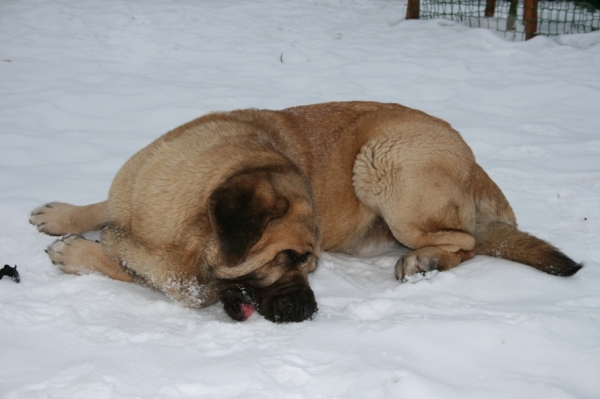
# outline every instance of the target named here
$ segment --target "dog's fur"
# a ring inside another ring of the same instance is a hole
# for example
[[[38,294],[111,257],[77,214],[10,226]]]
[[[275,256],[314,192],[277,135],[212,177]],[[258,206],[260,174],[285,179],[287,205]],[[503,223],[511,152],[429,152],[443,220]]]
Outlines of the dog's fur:
[[[412,250],[394,265],[397,279],[432,270],[447,270],[480,253],[521,262],[553,275],[570,276],[582,267],[546,242],[518,230],[512,209],[498,187],[476,162],[470,148],[448,123],[419,111],[394,104],[350,102],[317,104],[274,111],[252,109],[210,114],[176,128],[137,153],[123,166],[112,183],[108,201],[81,207],[56,202],[34,210],[30,221],[42,232],[53,235],[76,234],[102,228],[99,244],[74,235],[56,241],[47,251],[54,263],[70,274],[98,271],[114,279],[148,283],[188,306],[203,307],[221,300],[229,316],[244,321],[253,305],[268,319],[277,322],[300,321],[310,318],[318,308],[306,277],[315,268],[321,250],[356,253],[369,244],[396,241]]]

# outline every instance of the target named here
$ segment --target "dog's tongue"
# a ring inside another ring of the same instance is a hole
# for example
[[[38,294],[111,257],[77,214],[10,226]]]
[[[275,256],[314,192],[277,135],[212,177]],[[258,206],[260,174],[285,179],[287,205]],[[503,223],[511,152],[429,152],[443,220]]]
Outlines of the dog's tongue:
[[[255,308],[255,306],[251,304],[242,303],[241,306],[241,308],[243,316],[243,321],[247,320],[252,314],[254,312]]]

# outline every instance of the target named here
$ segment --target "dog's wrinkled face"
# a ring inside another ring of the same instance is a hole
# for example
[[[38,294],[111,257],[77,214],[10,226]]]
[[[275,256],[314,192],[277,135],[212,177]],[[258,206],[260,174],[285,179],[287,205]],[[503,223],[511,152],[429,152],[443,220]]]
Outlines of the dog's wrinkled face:
[[[320,239],[313,201],[306,179],[296,172],[287,170],[274,172],[262,169],[243,172],[231,178],[214,192],[210,200],[210,219],[218,241],[217,259],[213,261],[214,267],[213,273],[218,283],[219,297],[227,314],[234,320],[242,321],[247,319],[255,309],[267,319],[274,322],[298,322],[311,318],[317,310],[317,305],[306,276],[315,269],[320,252]]]
[[[221,292],[221,302],[226,313],[234,320],[243,321],[247,319],[255,309],[268,320],[279,323],[290,322],[300,322],[310,318],[317,312],[317,304],[313,292],[309,286],[306,274],[316,267],[317,257],[310,253],[300,255],[290,250],[281,252],[273,261],[262,267],[266,269],[279,268],[283,270],[282,276],[275,282],[265,287],[260,287],[260,276],[262,270],[258,270],[235,282],[235,285],[225,289]]]

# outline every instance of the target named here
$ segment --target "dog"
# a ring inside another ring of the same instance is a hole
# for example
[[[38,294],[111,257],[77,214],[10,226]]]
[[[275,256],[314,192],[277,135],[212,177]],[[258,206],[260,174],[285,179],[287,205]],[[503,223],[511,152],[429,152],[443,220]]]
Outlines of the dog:
[[[34,210],[29,221],[45,234],[64,236],[46,249],[53,263],[67,273],[80,274],[99,272],[113,279],[150,285],[186,306],[201,308],[221,301],[225,311],[233,320],[244,321],[255,310],[272,322],[298,322],[312,318],[318,307],[306,276],[315,269],[322,250],[355,254],[372,245],[397,242],[411,250],[395,263],[395,277],[402,281],[417,273],[448,270],[479,254],[509,259],[557,276],[571,276],[583,267],[548,243],[517,229],[515,215],[500,189],[476,162],[473,153],[457,131],[446,122],[425,113],[396,104],[368,102],[337,102],[294,107],[278,111],[251,109],[208,114],[168,132],[130,158],[115,176],[106,201],[84,206],[54,202]],[[100,242],[84,239],[82,232],[101,230]]]

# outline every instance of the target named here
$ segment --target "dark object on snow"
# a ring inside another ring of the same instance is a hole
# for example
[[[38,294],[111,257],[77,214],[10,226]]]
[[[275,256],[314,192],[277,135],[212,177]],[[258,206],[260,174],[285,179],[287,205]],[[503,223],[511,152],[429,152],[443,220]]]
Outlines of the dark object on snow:
[[[12,267],[8,265],[4,265],[4,266],[0,271],[0,279],[2,279],[2,277],[7,276],[11,278],[14,282],[19,283],[20,281],[20,277],[18,272],[17,271],[17,266],[13,267]]]

